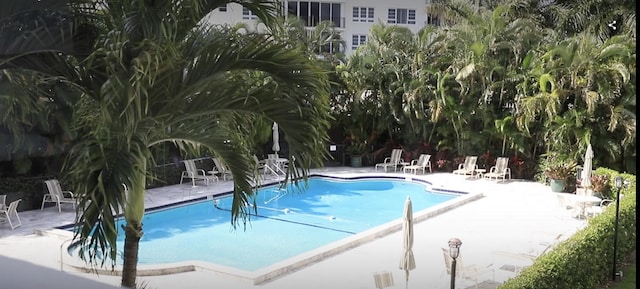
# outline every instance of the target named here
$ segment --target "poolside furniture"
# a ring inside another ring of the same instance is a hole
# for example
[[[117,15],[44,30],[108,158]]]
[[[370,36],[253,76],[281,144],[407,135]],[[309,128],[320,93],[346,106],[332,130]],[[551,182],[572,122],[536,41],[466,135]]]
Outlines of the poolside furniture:
[[[213,173],[212,174],[218,173],[222,175],[223,180],[227,180],[227,176],[232,177],[232,174],[228,167],[221,159],[217,158],[212,158],[212,159],[214,163],[215,170],[211,172]]]
[[[204,180],[207,187],[211,181],[217,181],[218,177],[213,173],[209,174],[202,169],[197,169],[196,165],[194,160],[184,160],[185,168],[186,170],[182,172],[180,183],[181,185],[184,179],[189,178],[192,180],[192,186],[196,187],[196,180]]]
[[[477,165],[476,164],[478,156],[467,156],[464,163],[463,164],[459,164],[458,169],[454,170],[452,174],[469,175],[475,175],[478,169]]]
[[[255,167],[256,175],[258,175],[258,176],[262,174],[262,175],[266,174],[265,168],[266,162],[266,160],[260,160],[254,153],[253,158],[255,163]]]
[[[615,201],[611,199],[606,198],[601,200],[599,204],[590,206],[585,209],[585,213],[587,217],[593,217],[597,215],[602,213],[607,207],[615,202]]]
[[[418,170],[422,170],[423,175],[428,167],[430,173],[432,170],[430,159],[431,155],[427,154],[421,154],[419,158],[416,160],[412,160],[410,164],[406,166],[403,167],[403,173],[412,172],[413,174],[417,174]]]
[[[499,179],[506,180],[506,178],[511,179],[511,174],[510,169],[508,166],[509,158],[507,157],[498,157],[496,160],[496,165],[491,167],[488,173],[484,174],[484,178],[490,179],[494,179],[498,180]]]
[[[498,255],[509,257],[516,259],[520,259],[525,260],[531,262],[535,261],[536,258],[553,250],[562,240],[563,234],[561,233],[556,235],[554,239],[548,242],[543,242],[539,243],[542,250],[538,250],[532,249],[530,251],[521,253],[515,253],[504,251],[494,251],[493,254]],[[522,267],[517,269],[522,270]]]
[[[57,179],[51,179],[45,181],[46,187],[47,187],[48,193],[44,195],[41,207],[41,211],[44,207],[45,203],[51,202],[56,204],[60,213],[61,213],[61,204],[72,204],[74,210],[76,205],[77,200],[72,192],[67,190],[62,190],[60,183]]]
[[[394,282],[392,273],[388,271],[380,271],[382,272],[377,272],[373,273],[374,281],[375,285],[377,289],[383,289],[389,287],[394,286]]]
[[[556,193],[557,201],[559,206],[564,209],[566,210],[570,210],[573,209],[573,204],[567,200],[566,199],[564,195],[568,193]]]
[[[492,281],[495,279],[495,272],[490,265],[486,267],[481,267],[473,264],[471,265],[466,265],[462,262],[462,258],[460,255],[456,260],[456,268],[455,277],[458,278],[473,281],[476,289],[478,288],[478,282],[480,277],[486,274],[491,272],[493,274]],[[452,259],[449,253],[449,249],[441,248],[442,250],[446,267],[446,272],[449,276],[451,273]]]
[[[280,158],[277,154],[268,154],[267,159],[263,160],[264,162],[264,166],[263,171],[265,176],[269,174],[275,177],[287,174],[285,170],[288,165],[288,159],[284,158]]]
[[[268,159],[274,159],[276,163],[280,168],[280,169],[284,171],[288,166],[289,164],[289,160],[286,158],[281,157],[277,154],[268,154]]]
[[[568,198],[570,202],[574,204],[573,206],[576,210],[575,213],[575,217],[580,219],[590,217],[589,209],[593,207],[601,204],[602,198],[595,196],[589,191],[582,189],[576,191],[576,194],[566,194],[566,198]]]
[[[13,201],[7,206],[0,208],[0,215],[4,215],[5,218],[9,224],[12,230],[17,227],[21,226],[22,225],[17,211],[17,207],[22,199],[18,199],[18,200]],[[12,216],[15,216],[15,220],[13,221],[12,220]],[[17,223],[13,223],[16,221],[17,221]]]
[[[402,165],[401,164],[402,159],[401,158],[403,150],[401,149],[393,149],[390,157],[386,157],[383,161],[382,163],[375,164],[375,169],[377,172],[378,168],[384,168],[385,172],[386,172],[388,168],[393,167],[394,171],[397,171],[397,167]]]

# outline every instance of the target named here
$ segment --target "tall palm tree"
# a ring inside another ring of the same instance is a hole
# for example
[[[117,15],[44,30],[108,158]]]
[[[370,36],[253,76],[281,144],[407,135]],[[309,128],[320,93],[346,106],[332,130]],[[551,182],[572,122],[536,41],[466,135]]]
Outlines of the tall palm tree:
[[[399,122],[404,122],[403,101],[403,84],[410,79],[409,71],[405,71],[411,52],[411,44],[413,35],[410,30],[405,27],[376,23],[371,29],[366,43],[360,47],[356,52],[349,57],[348,62],[339,69],[341,75],[352,98],[350,102],[353,106],[351,113],[354,119],[361,115],[361,123],[369,123],[365,134],[375,131],[382,133],[388,133],[392,141],[397,135],[393,133],[393,127]]]
[[[532,57],[530,73],[519,87],[522,95],[517,104],[518,108],[521,112],[516,119],[520,127],[528,131],[540,131],[544,139],[553,141],[546,142],[548,151],[564,152],[566,158],[575,159],[580,157],[580,151],[575,147],[584,147],[590,142],[595,149],[609,154],[597,154],[609,164],[614,165],[610,160],[623,163],[625,148],[632,148],[635,141],[635,102],[630,100],[635,94],[635,86],[633,82],[635,73],[635,40],[622,35],[609,38],[603,44],[595,34],[582,33],[550,45],[546,53]]]
[[[312,164],[322,163],[325,156],[324,144],[327,139],[328,119],[328,83],[325,71],[314,65],[315,61],[268,34],[239,33],[235,30],[212,26],[201,20],[224,4],[234,2],[247,7],[269,27],[279,12],[278,1],[250,0],[225,1],[173,0],[160,1],[104,0],[94,6],[80,5],[74,7],[97,17],[92,25],[100,30],[93,53],[84,59],[58,53],[51,54],[58,62],[54,73],[49,69],[47,75],[55,74],[57,79],[76,92],[78,97],[74,112],[74,131],[77,136],[65,165],[65,171],[73,182],[80,202],[76,218],[78,228],[74,237],[81,245],[80,256],[93,264],[115,263],[118,255],[116,219],[121,211],[125,221],[123,228],[125,237],[122,286],[136,288],[138,247],[143,230],[145,184],[155,177],[149,170],[155,163],[152,148],[171,142],[184,151],[209,150],[228,163],[234,179],[232,221],[233,227],[245,223],[249,217],[247,203],[252,203],[258,176],[254,174],[251,137],[255,122],[277,122],[287,141],[292,162],[286,177],[297,183],[299,179],[305,179]]]

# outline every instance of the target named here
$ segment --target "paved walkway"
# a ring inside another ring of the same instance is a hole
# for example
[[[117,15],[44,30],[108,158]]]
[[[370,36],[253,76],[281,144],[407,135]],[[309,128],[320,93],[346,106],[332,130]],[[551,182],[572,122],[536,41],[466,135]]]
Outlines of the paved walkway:
[[[538,183],[526,181],[499,182],[443,173],[423,175],[436,188],[451,190],[482,193],[483,197],[415,224],[414,253],[417,267],[409,273],[408,288],[449,288],[450,276],[446,273],[444,260],[441,248],[446,248],[449,238],[456,237],[462,240],[461,254],[464,266],[474,265],[487,270],[478,277],[479,288],[492,288],[517,274],[517,269],[531,264],[535,255],[542,253],[546,248],[569,237],[585,225],[586,221],[573,218],[570,213],[558,204],[556,196],[548,187]],[[405,272],[398,268],[402,246],[402,232],[395,232],[305,267],[263,284],[255,285],[205,270],[159,276],[139,276],[139,284],[145,284],[149,289],[198,288],[216,288],[235,289],[254,288],[271,289],[304,288],[312,289],[339,288],[375,288],[374,273],[387,272],[393,275],[394,286],[387,288],[406,288]],[[68,242],[67,237],[35,234],[73,221],[74,215],[72,208],[64,206],[62,214],[55,208],[49,207],[42,210],[20,212],[23,226],[12,231],[4,224],[0,224],[0,255],[29,261],[39,265],[60,270],[61,249]],[[148,191],[147,206],[153,207],[178,201],[231,190],[231,182],[218,182],[208,187],[202,185],[194,188],[189,184],[169,186]],[[369,168],[356,169],[339,167],[319,169],[312,172],[341,176],[352,176],[364,174],[385,174]],[[74,272],[70,273],[114,285],[120,284],[120,277]],[[458,279],[456,288],[474,288],[475,280]],[[404,175],[400,173],[385,173],[389,175]]]

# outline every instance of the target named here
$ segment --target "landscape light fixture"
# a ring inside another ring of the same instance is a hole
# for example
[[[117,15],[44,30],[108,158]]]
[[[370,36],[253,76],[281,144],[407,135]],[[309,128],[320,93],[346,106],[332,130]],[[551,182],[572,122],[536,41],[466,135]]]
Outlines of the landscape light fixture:
[[[615,187],[617,188],[616,205],[615,221],[614,225],[613,252],[612,281],[616,281],[617,277],[621,277],[622,273],[617,271],[617,245],[618,233],[619,215],[619,211],[620,193],[622,188],[624,184],[622,176],[615,176],[614,181]]]
[[[452,259],[451,266],[451,289],[455,289],[455,283],[456,265],[457,259],[459,256],[460,251],[460,247],[462,243],[460,239],[456,238],[451,238],[448,242],[449,247],[450,251],[449,254]]]

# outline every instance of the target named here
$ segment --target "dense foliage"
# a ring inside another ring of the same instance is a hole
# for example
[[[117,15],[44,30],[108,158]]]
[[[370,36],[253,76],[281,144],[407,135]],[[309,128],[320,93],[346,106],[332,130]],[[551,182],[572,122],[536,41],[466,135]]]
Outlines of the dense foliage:
[[[435,156],[434,161],[452,162],[458,156],[488,154],[492,156],[508,156],[519,161],[510,163],[512,170],[525,172],[515,177],[531,179],[545,168],[534,166],[546,158],[581,163],[586,146],[591,143],[595,152],[594,164],[635,173],[635,70],[636,56],[635,25],[618,25],[615,33],[594,33],[607,25],[595,23],[599,27],[574,27],[567,31],[564,20],[553,26],[549,19],[566,15],[566,8],[583,9],[572,5],[539,7],[534,1],[491,1],[490,7],[476,7],[457,1],[436,1],[452,22],[446,27],[427,27],[415,34],[402,27],[378,24],[371,30],[368,40],[338,68],[350,95],[349,104],[340,111],[351,117],[338,124],[364,137],[376,135],[377,147],[401,147],[415,155],[425,150]],[[624,12],[624,19],[635,22],[635,14]],[[596,15],[604,21],[610,16]],[[619,3],[621,9],[631,3]],[[591,16],[576,13],[575,17]],[[605,9],[593,13],[608,13]]]

